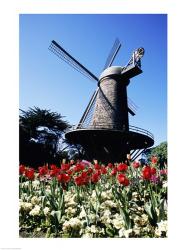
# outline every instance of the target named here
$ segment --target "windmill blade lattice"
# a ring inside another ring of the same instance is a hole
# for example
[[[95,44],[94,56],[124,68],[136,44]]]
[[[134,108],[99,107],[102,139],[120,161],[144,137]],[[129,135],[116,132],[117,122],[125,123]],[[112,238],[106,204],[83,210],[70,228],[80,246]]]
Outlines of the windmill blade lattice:
[[[99,87],[98,87],[92,96],[92,98],[91,98],[89,103],[80,121],[77,127],[78,128],[85,128],[90,126],[92,119],[95,107],[96,101],[97,96],[99,91]]]
[[[118,38],[117,37],[112,48],[106,61],[105,65],[103,69],[104,70],[112,65],[113,62],[121,46],[121,44]]]
[[[132,98],[131,100],[128,96],[128,110],[130,114],[134,116],[136,114],[138,107],[132,100]]]
[[[79,62],[73,57],[64,49],[55,41],[53,40],[50,45],[49,47],[49,51],[50,50],[61,59],[63,60],[74,68],[82,74],[89,78],[90,79],[96,81],[98,81],[98,78],[91,72]]]

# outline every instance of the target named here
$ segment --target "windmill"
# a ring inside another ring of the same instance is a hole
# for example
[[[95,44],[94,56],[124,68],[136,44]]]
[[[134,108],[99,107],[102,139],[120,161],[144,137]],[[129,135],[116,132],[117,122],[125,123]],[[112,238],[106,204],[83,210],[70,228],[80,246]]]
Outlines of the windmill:
[[[134,116],[135,114],[135,106],[131,100],[127,96],[127,87],[130,83],[130,79],[142,73],[141,66],[141,59],[144,54],[144,48],[139,48],[135,50],[126,66],[111,66],[122,44],[116,39],[107,59],[103,70],[99,77],[97,77],[77,60],[66,51],[63,47],[53,40],[50,45],[49,49],[60,58],[84,75],[97,83],[97,87],[90,100],[78,124],[66,132],[65,137],[69,143],[81,146],[84,150],[86,158],[89,160],[97,159],[103,162],[116,162],[123,161],[126,157],[130,152],[133,160],[140,155],[146,148],[151,147],[154,143],[154,138],[152,134],[146,130],[133,126],[129,125],[129,113]]]

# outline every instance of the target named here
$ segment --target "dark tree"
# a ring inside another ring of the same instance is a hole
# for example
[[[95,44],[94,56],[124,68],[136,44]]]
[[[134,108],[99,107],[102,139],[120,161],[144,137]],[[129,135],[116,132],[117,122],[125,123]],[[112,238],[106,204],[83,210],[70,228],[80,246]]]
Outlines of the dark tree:
[[[163,168],[165,163],[167,163],[167,142],[163,142],[161,143],[157,146],[146,150],[145,155],[147,156],[148,160],[150,160],[152,156],[157,156],[159,165],[160,165],[160,168]]]
[[[57,160],[59,140],[61,139],[63,134],[66,129],[70,126],[68,122],[63,120],[65,118],[57,113],[49,110],[43,109],[37,108],[39,107],[29,108],[29,111],[20,110],[21,112],[19,119],[19,128],[20,150],[20,164],[24,164],[29,165],[34,167],[42,164],[55,162]]]

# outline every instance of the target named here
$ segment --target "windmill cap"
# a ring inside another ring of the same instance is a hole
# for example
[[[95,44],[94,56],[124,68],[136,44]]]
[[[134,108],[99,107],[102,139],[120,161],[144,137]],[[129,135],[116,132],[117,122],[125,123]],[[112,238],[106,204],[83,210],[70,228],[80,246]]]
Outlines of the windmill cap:
[[[99,78],[99,81],[103,80],[102,79],[102,78],[112,75],[121,75],[122,69],[124,69],[120,66],[112,66],[107,68],[101,73],[101,74]]]

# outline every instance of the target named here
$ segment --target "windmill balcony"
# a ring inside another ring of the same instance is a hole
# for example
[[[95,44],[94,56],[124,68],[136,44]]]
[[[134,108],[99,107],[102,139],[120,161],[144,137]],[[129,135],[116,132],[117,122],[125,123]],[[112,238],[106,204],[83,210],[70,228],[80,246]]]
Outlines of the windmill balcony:
[[[79,123],[78,125],[74,125],[67,129],[66,132],[66,133],[74,130],[89,130],[87,129],[93,130],[97,129],[106,130],[113,129],[111,130],[116,130],[125,131],[125,126],[124,126],[120,129],[119,130],[119,125],[115,123],[107,124],[109,123],[97,123],[97,125],[91,124],[92,125],[87,125],[84,123]],[[136,132],[147,136],[154,140],[154,138],[153,134],[146,130],[135,126],[131,126],[130,124],[129,128],[129,132]]]
[[[146,130],[135,126],[129,126],[128,130],[123,127],[125,126],[121,127],[117,124],[99,123],[96,125],[91,124],[91,125],[82,124],[78,123],[80,124],[70,127],[66,132],[65,137],[71,141],[74,142],[79,141],[81,142],[85,140],[89,140],[95,137],[95,140],[99,141],[104,140],[102,141],[107,140],[109,144],[113,141],[120,141],[124,143],[128,146],[130,150],[134,149],[147,148],[153,145],[154,143],[154,138],[153,134]]]

